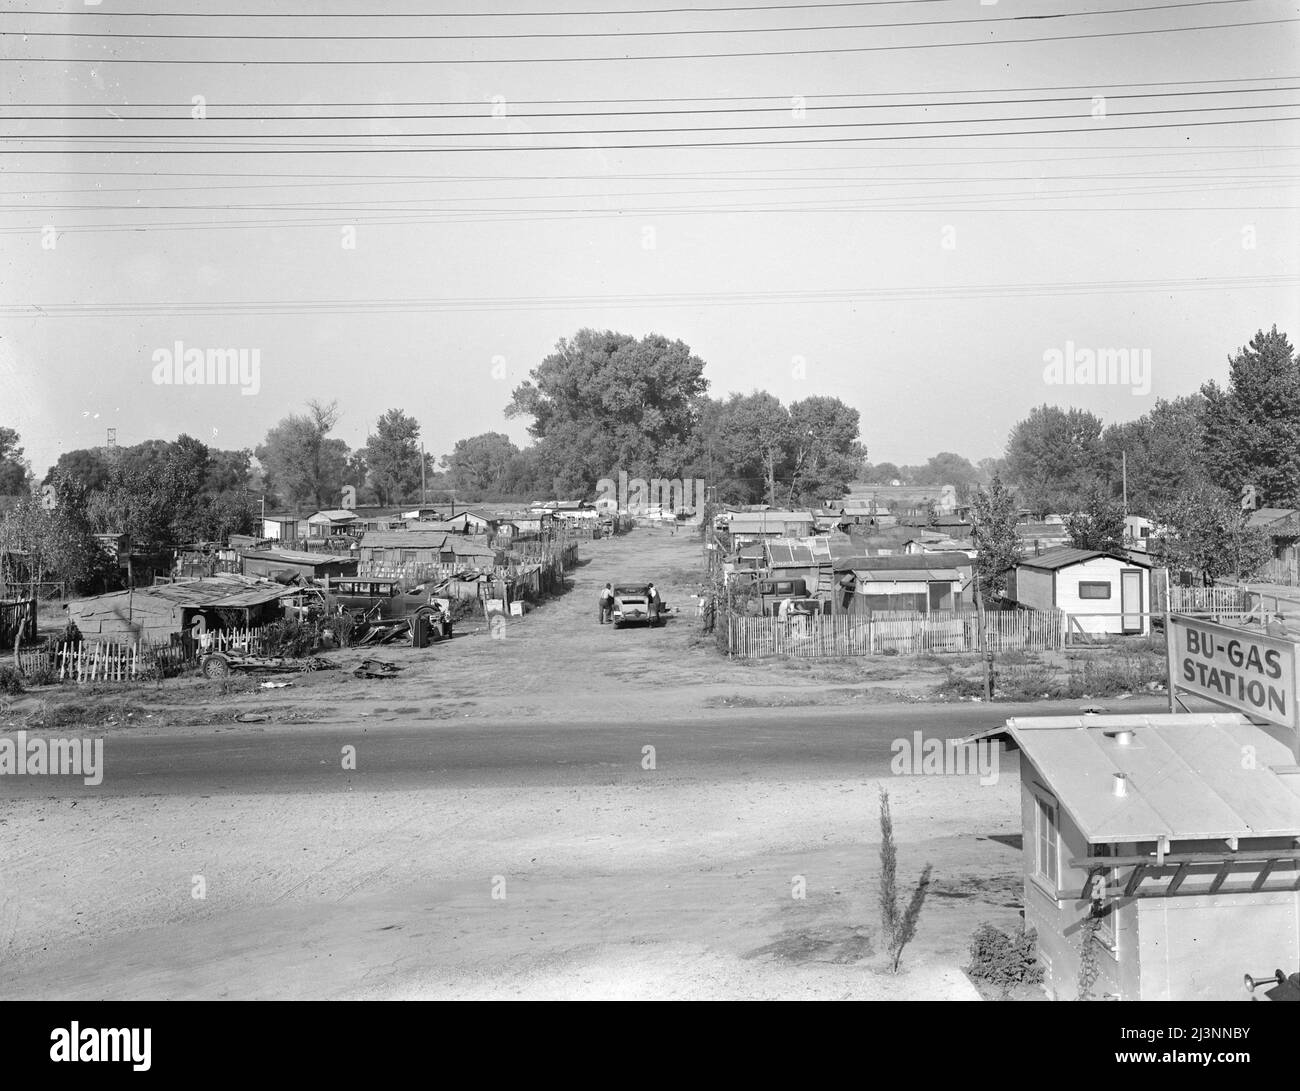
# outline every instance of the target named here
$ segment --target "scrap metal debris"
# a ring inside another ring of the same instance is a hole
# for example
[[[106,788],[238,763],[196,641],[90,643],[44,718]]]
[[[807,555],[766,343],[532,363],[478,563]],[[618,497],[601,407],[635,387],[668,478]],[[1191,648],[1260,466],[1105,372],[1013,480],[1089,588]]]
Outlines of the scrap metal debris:
[[[395,663],[374,659],[363,659],[353,672],[354,676],[358,678],[388,678],[395,677],[402,668]]]

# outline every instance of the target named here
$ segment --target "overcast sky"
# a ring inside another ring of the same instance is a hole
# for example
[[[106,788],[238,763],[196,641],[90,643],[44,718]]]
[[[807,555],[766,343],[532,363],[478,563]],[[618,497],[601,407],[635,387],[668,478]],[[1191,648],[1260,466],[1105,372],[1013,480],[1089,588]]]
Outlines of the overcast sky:
[[[444,17],[391,17],[422,5],[345,2],[314,7],[368,17],[219,18],[271,6],[212,0],[202,18],[124,18],[123,10],[166,11],[162,4],[24,3],[28,10],[68,9],[69,16],[1,14],[5,108],[0,263],[0,423],[18,428],[38,477],[62,450],[102,444],[110,426],[122,445],[187,432],[219,447],[250,447],[310,397],[342,405],[338,435],[358,447],[381,411],[397,405],[420,420],[428,450],[443,455],[459,438],[494,429],[525,442],[524,423],[503,418],[510,392],[561,338],[585,326],[683,339],[705,362],[713,396],[762,387],[786,401],[829,393],[858,408],[871,460],[906,463],[949,449],[975,459],[1001,453],[1011,425],[1045,400],[1124,420],[1226,373],[1226,355],[1274,322],[1296,338],[1298,233],[1294,197],[1300,92],[1296,5],[1276,0],[1025,3],[946,0],[559,17],[528,13],[686,7],[678,0],[485,0],[477,6],[435,5]],[[259,392],[154,384],[154,351],[174,345],[261,350]],[[1150,389],[1047,385],[1044,353],[1075,347],[1150,350]],[[749,52],[767,56],[629,60],[633,57]],[[597,33],[725,30],[729,33],[599,37]],[[311,35],[391,36],[390,40],[302,40]],[[190,119],[193,96],[205,96],[207,120]],[[749,28],[856,27],[743,34]]]

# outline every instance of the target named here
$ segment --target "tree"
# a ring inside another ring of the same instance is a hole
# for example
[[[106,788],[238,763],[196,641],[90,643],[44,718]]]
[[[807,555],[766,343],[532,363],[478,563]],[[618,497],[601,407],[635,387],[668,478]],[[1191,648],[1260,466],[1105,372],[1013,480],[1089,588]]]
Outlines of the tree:
[[[707,387],[702,362],[684,343],[653,334],[639,340],[623,334],[582,329],[571,339],[563,340],[513,393],[505,415],[532,417],[528,432],[538,440],[540,463],[552,472],[557,491],[586,493],[600,480],[622,469],[639,477],[677,477],[691,459],[698,404]]]
[[[1058,407],[1044,405],[1034,409],[1028,418],[1014,425],[1008,442],[1006,456],[1008,477],[1011,483],[1019,487],[1029,506],[1041,514],[1054,510],[1072,510],[1096,480],[1101,470],[1100,448],[1101,422],[1094,414],[1080,409],[1063,410]]]
[[[1102,461],[1112,497],[1122,496],[1125,456],[1127,461],[1128,498],[1130,510],[1148,514],[1205,482],[1203,437],[1206,402],[1200,394],[1170,400],[1160,399],[1147,414],[1134,421],[1108,426],[1102,436]]]
[[[264,442],[255,452],[265,471],[268,489],[283,502],[295,504],[314,504],[319,510],[339,505],[348,461],[348,447],[342,440],[327,438],[340,416],[336,402],[325,405],[311,400],[307,413],[287,416],[270,430]]]
[[[790,483],[788,499],[790,503],[818,504],[823,497],[843,496],[850,483],[857,479],[865,464],[866,450],[859,440],[860,413],[837,398],[826,396],[813,396],[791,404],[789,408],[789,448],[785,461],[790,466]]]
[[[369,482],[375,491],[381,504],[387,505],[414,496],[421,483],[421,454],[419,445],[420,425],[416,420],[398,408],[387,410],[378,420],[375,433],[369,436],[364,450]]]
[[[988,489],[978,488],[973,499],[973,543],[976,548],[975,569],[979,582],[980,592],[986,605],[994,604],[1007,590],[1007,573],[1020,559],[1020,542],[1015,530],[1017,499],[996,473]]]
[[[489,432],[457,441],[451,454],[442,458],[441,464],[447,472],[447,486],[466,496],[500,495],[512,485],[527,483],[519,481],[521,452],[505,433]]]
[[[1259,506],[1295,507],[1300,504],[1300,371],[1291,345],[1275,324],[1269,333],[1260,332],[1229,361],[1229,377],[1226,391],[1212,381],[1201,387],[1205,400],[1205,447],[1214,457],[1206,460],[1211,482],[1239,497],[1245,486],[1254,486]]]
[[[20,436],[16,430],[0,426],[0,495],[10,496],[28,493],[28,484],[29,468],[24,458],[24,450],[19,444]]]
[[[941,452],[929,459],[925,465],[917,468],[911,476],[913,484],[929,486],[953,485],[957,501],[961,504],[968,504],[973,489],[979,484],[979,473],[968,459],[950,452]]]
[[[60,454],[54,466],[47,471],[41,484],[49,484],[53,482],[56,473],[62,472],[78,481],[91,493],[107,487],[111,469],[102,449],[89,449],[77,449]]]
[[[19,501],[0,522],[0,560],[7,564],[11,555],[21,556],[26,579],[34,597],[37,584],[49,580],[68,583],[78,592],[93,589],[112,573],[110,559],[94,537],[86,512],[87,503],[86,490],[77,480],[58,472],[40,497],[28,496]],[[0,582],[12,581],[15,573],[9,568]]]
[[[764,391],[755,391],[747,395],[732,393],[712,417],[711,423],[716,430],[710,441],[713,457],[725,476],[736,482],[744,493],[738,500],[751,503],[761,500],[773,506],[777,505],[777,477],[786,460],[787,448],[793,437],[789,413],[776,397]]]
[[[1233,495],[1212,486],[1203,486],[1157,510],[1157,531],[1149,547],[1155,559],[1171,568],[1199,573],[1204,584],[1212,584],[1222,578],[1248,579],[1256,575],[1272,556],[1271,541],[1261,530],[1246,526],[1248,515]]]
[[[865,476],[867,480],[880,484],[889,484],[896,480],[903,482],[903,472],[897,465],[891,462],[884,462],[879,464],[869,465],[865,468]]]
[[[1077,549],[1109,551],[1122,549],[1124,542],[1125,518],[1122,506],[1109,498],[1098,484],[1091,491],[1082,511],[1068,515],[1065,524],[1073,547]]]

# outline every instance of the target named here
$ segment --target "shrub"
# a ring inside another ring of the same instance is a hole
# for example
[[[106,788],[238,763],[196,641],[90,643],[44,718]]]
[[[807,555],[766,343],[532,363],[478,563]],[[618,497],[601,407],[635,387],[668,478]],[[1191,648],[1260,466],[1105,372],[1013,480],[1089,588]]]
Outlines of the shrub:
[[[59,681],[58,673],[48,660],[43,662],[29,673],[27,677],[28,683],[35,686],[42,686],[54,684]]]
[[[970,963],[965,969],[972,977],[986,982],[1005,995],[1015,986],[1039,984],[1043,979],[1044,972],[1035,955],[1036,931],[1022,927],[1011,935],[986,922],[981,924],[973,934],[970,946]]]
[[[19,695],[23,693],[24,689],[21,677],[13,667],[6,665],[0,665],[0,694],[11,695]]]
[[[883,936],[889,952],[891,972],[898,973],[903,950],[914,937],[930,882],[932,867],[927,863],[906,907],[900,908],[898,899],[897,878],[897,852],[894,838],[888,791],[880,789],[881,867],[880,903]]]
[[[999,669],[995,675],[995,694],[999,699],[1011,701],[1022,700],[1026,701],[1039,700],[1045,697],[1057,697],[1062,695],[1063,688],[1057,679],[1055,672],[1042,664],[1031,664],[1023,666],[1013,666],[1006,669]]]
[[[295,658],[304,657],[314,652],[319,644],[319,633],[315,624],[298,621],[282,621],[271,622],[265,629],[263,634],[265,654],[272,656],[285,656]]]

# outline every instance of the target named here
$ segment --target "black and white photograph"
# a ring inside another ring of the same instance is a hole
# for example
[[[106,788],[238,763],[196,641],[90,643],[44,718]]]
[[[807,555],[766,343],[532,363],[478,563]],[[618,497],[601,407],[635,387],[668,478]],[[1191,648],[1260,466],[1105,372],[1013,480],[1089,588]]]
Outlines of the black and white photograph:
[[[0,1000],[50,1013],[34,1049],[53,1066],[106,1062],[144,1073],[167,1031],[92,1014],[172,1001],[971,1001],[1061,1026],[1040,1004],[1089,1001],[1111,1030],[1079,1033],[1091,1064],[1253,1069],[1259,1004],[1300,1000],[1300,12],[1294,0],[886,0],[827,3],[653,0],[6,0],[0,22]]]

